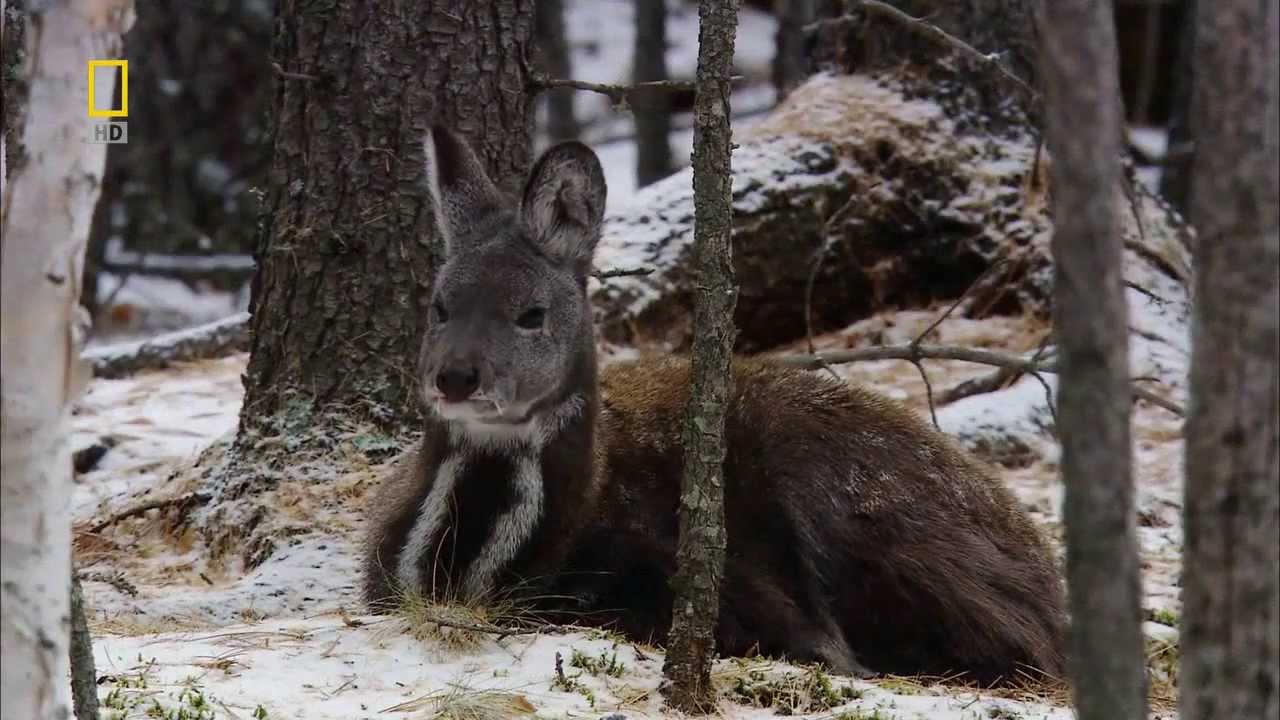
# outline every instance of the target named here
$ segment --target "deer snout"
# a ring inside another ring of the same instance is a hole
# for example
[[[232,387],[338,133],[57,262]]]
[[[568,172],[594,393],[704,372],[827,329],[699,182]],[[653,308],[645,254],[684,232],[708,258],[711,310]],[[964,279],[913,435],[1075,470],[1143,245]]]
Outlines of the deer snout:
[[[480,372],[476,364],[468,362],[445,363],[435,376],[435,386],[443,395],[446,402],[456,403],[469,399],[478,388],[480,383]]]

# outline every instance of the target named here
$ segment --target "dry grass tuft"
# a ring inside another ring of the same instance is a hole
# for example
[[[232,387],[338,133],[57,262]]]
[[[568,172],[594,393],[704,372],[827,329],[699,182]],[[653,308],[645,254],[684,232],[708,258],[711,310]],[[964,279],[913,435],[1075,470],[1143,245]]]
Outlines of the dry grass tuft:
[[[448,689],[435,692],[382,710],[381,713],[402,713],[428,709],[426,717],[432,720],[508,720],[515,717],[533,715],[538,710],[524,695],[502,690],[477,690],[461,686],[452,686]]]

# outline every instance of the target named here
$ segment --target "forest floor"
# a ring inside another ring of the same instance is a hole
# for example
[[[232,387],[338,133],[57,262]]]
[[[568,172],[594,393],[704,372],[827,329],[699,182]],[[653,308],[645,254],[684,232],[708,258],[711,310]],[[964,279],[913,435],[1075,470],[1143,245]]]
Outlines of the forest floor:
[[[73,447],[79,448],[109,437],[115,443],[95,469],[79,477],[74,498],[78,564],[84,576],[105,717],[280,718],[601,718],[617,712],[628,718],[659,717],[662,652],[596,631],[494,637],[442,632],[406,618],[364,616],[358,596],[358,546],[362,502],[392,460],[346,461],[346,474],[320,486],[329,499],[298,496],[279,499],[316,528],[291,539],[247,575],[205,561],[196,532],[175,517],[183,512],[158,510],[94,527],[150,499],[178,495],[169,484],[210,445],[224,441],[236,426],[244,355],[92,383],[73,415]],[[964,720],[995,718],[1072,718],[1060,688],[1042,686],[1015,691],[985,691],[924,678],[848,679],[765,659],[725,659],[716,665],[721,717],[740,719],[774,716]],[[1138,516],[1155,699],[1153,717],[1172,717],[1167,672],[1176,658],[1182,450],[1178,417],[1140,402],[1133,415]],[[1051,437],[1042,386],[1029,377],[1011,387],[937,407],[939,426],[991,460],[1034,518],[1056,539],[1061,537],[1057,445]],[[1048,328],[1036,318],[947,319],[930,337],[930,341],[1019,352],[1034,349]],[[936,317],[936,310],[882,314],[814,340],[819,349],[910,341]],[[918,371],[909,363],[887,361],[843,366],[839,373],[900,399],[928,418],[927,393]],[[925,361],[935,394],[989,370],[962,363]]]

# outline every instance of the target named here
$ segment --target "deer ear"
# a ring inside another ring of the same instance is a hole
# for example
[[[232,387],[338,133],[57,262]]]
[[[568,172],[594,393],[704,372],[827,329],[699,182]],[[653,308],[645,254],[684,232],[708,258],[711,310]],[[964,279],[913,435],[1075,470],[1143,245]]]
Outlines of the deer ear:
[[[578,142],[566,142],[551,148],[538,161],[532,170],[524,192],[521,211],[524,229],[531,239],[551,257],[568,265],[584,278],[590,268],[593,253],[600,236],[607,191],[604,175],[598,158],[590,148]]]
[[[466,237],[468,229],[483,212],[502,207],[502,196],[489,178],[473,150],[459,135],[442,126],[435,126],[427,134],[424,145],[424,152],[428,187],[435,207],[438,227],[443,236],[446,254],[453,254],[459,239]]]

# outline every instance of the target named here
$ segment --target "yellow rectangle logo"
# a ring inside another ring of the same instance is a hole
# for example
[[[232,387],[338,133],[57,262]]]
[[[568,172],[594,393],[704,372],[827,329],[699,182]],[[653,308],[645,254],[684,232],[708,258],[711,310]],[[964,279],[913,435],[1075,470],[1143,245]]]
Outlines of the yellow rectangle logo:
[[[89,60],[88,65],[88,118],[105,118],[128,117],[128,60]],[[121,108],[98,109],[95,96],[96,80],[95,71],[101,68],[116,68],[120,68],[119,82],[121,101]]]

